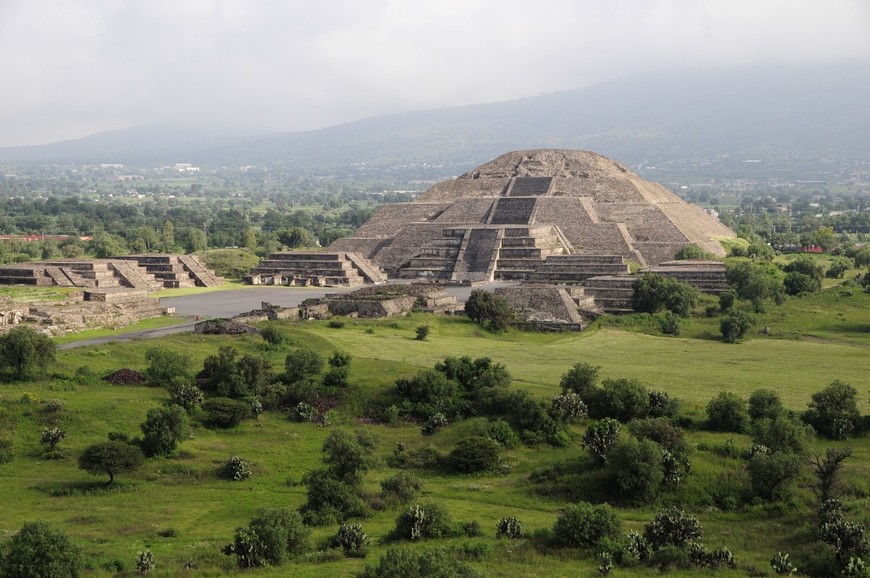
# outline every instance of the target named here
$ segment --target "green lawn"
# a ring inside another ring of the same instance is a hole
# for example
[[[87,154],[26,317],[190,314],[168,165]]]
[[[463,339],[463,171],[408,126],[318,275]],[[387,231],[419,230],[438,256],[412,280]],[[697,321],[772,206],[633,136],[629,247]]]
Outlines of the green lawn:
[[[333,427],[369,427],[380,437],[379,454],[385,461],[399,440],[411,450],[432,445],[444,451],[482,426],[481,418],[454,424],[432,437],[421,437],[418,426],[361,426],[355,415],[368,400],[388,393],[397,377],[410,375],[449,355],[487,356],[507,366],[516,386],[546,397],[558,393],[560,376],[576,361],[600,365],[602,377],[636,377],[648,386],[681,398],[686,412],[698,422],[707,401],[724,389],[746,397],[759,386],[777,389],[789,410],[804,409],[812,393],[838,378],[857,387],[862,413],[867,413],[870,307],[866,295],[827,295],[792,301],[766,314],[773,332],[769,337],[754,335],[743,343],[728,346],[715,338],[716,319],[692,318],[679,338],[652,335],[637,327],[598,327],[579,334],[510,333],[491,336],[462,318],[417,315],[393,320],[347,320],[340,329],[321,321],[281,322],[290,343],[279,349],[268,349],[260,338],[182,334],[155,340],[108,344],[60,351],[47,379],[26,384],[0,384],[0,436],[14,439],[16,458],[0,467],[0,493],[5,499],[0,515],[0,536],[7,536],[29,520],[44,520],[68,532],[82,546],[91,568],[86,576],[111,576],[105,567],[117,559],[131,576],[137,551],[151,548],[157,561],[156,576],[213,576],[235,572],[233,561],[219,553],[238,526],[245,525],[260,506],[298,507],[305,500],[304,473],[319,466],[321,444]],[[103,382],[77,383],[70,378],[82,366],[101,376],[124,367],[145,369],[145,352],[153,346],[185,351],[197,367],[221,345],[233,345],[241,351],[264,355],[280,370],[287,348],[304,345],[327,355],[336,349],[350,353],[353,391],[329,428],[293,423],[283,414],[270,412],[223,433],[197,427],[173,459],[150,459],[139,473],[120,475],[118,487],[109,492],[75,465],[80,451],[114,431],[136,434],[147,410],[168,400],[165,390],[136,386],[112,386]],[[505,453],[511,472],[463,477],[416,471],[424,483],[424,498],[443,502],[457,521],[479,520],[486,537],[439,540],[413,547],[445,547],[460,552],[465,545],[489,543],[490,551],[472,564],[488,576],[572,576],[596,574],[597,560],[572,552],[541,552],[528,541],[512,542],[493,540],[496,521],[507,514],[519,517],[528,533],[551,527],[565,500],[538,495],[528,476],[535,469],[560,464],[580,464],[587,454],[576,441],[567,448],[521,448]],[[684,487],[654,506],[619,509],[626,529],[640,529],[663,504],[684,499],[693,504],[705,530],[704,543],[711,547],[729,546],[738,558],[739,570],[717,572],[718,576],[772,575],[767,562],[777,550],[789,550],[806,541],[804,510],[750,508],[737,513],[699,505],[720,481],[718,475],[737,462],[700,449],[693,454],[693,471]],[[354,576],[366,562],[355,558],[318,562],[313,556],[282,568],[245,572],[253,576]],[[870,446],[864,438],[852,440],[856,455],[846,466],[857,520],[865,522],[870,485],[863,481],[870,473]],[[69,434],[60,445],[68,454],[63,460],[45,460],[38,442],[41,429],[57,425]],[[215,471],[233,454],[252,462],[253,478],[239,483],[219,479]],[[377,540],[386,536],[400,511],[393,508],[361,521],[366,531]],[[730,438],[741,447],[750,445],[748,436],[693,431],[689,443],[721,444]],[[379,481],[397,472],[383,464],[366,476],[365,489],[374,494]],[[57,417],[42,410],[40,401],[58,399],[64,407]],[[612,575],[654,576],[658,570],[617,568]],[[424,323],[432,328],[427,341],[415,341],[415,328]],[[316,541],[335,533],[335,525],[313,530]],[[376,544],[366,561],[375,563],[388,545]],[[673,573],[679,576],[697,576],[698,570]],[[159,536],[171,528],[176,537]],[[199,569],[183,570],[185,562]]]

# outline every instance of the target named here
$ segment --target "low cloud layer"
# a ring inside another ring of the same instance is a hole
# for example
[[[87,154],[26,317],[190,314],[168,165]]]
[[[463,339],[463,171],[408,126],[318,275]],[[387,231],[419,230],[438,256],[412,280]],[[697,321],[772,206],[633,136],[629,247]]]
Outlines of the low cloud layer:
[[[497,101],[581,87],[640,71],[672,67],[827,62],[870,57],[870,4],[864,0],[704,0],[542,0],[532,3],[509,0],[451,0],[358,2],[354,0],[293,1],[277,0],[0,0],[0,146],[37,144],[142,124],[167,122],[272,131],[308,130],[370,116],[427,108]]]

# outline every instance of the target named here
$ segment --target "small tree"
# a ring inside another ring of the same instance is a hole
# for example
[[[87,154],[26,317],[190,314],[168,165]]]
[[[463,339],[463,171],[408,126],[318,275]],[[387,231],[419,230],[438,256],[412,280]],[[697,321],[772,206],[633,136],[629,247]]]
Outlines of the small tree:
[[[665,480],[665,470],[663,462],[663,453],[661,447],[650,439],[638,440],[628,436],[614,445],[609,452],[607,467],[619,495],[629,500],[647,502],[653,499],[658,495]]]
[[[513,317],[513,313],[505,299],[494,295],[482,289],[474,289],[465,305],[465,314],[477,324],[494,332],[501,332],[507,330]]]
[[[53,450],[66,436],[66,431],[57,427],[44,429],[41,435],[40,443],[47,445]]]
[[[440,503],[429,503],[425,504],[412,506],[398,517],[392,535],[395,539],[414,540],[433,538],[440,538],[450,536],[453,532],[451,519],[447,510]]]
[[[183,382],[189,382],[191,375],[191,363],[190,356],[176,350],[164,348],[152,348],[147,351],[145,357],[149,364],[143,373],[145,380],[152,386],[171,386]]]
[[[553,539],[557,544],[567,547],[594,547],[606,539],[615,540],[621,538],[621,523],[618,516],[613,508],[607,504],[593,505],[587,502],[581,502],[567,506],[557,519],[553,527]]]
[[[88,446],[80,456],[78,462],[79,468],[93,475],[107,474],[109,478],[108,484],[113,484],[116,473],[132,472],[141,467],[145,457],[139,447],[120,441],[107,441]]]
[[[743,311],[736,309],[730,309],[725,316],[720,321],[720,331],[723,336],[724,341],[728,343],[736,343],[743,338],[754,324],[754,318],[749,314]]]
[[[153,554],[150,550],[145,550],[137,554],[136,565],[137,572],[142,575],[147,575],[156,566]]]
[[[837,484],[840,471],[842,467],[842,463],[852,455],[852,447],[846,447],[844,448],[827,448],[825,458],[821,459],[819,456],[815,456],[811,462],[815,470],[815,473],[819,481],[819,488],[818,492],[820,501],[823,503],[835,497],[833,494]]]
[[[146,416],[146,420],[140,426],[143,433],[142,450],[146,456],[164,456],[174,451],[180,441],[188,435],[189,426],[187,414],[181,406],[173,405],[150,409]]]
[[[676,507],[672,507],[659,513],[645,526],[643,535],[647,542],[653,550],[658,550],[664,547],[671,546],[682,548],[699,539],[702,532],[701,525],[695,516],[688,515]]]
[[[190,383],[186,383],[182,382],[170,387],[170,394],[174,403],[183,407],[186,411],[190,412],[194,410],[196,406],[202,403],[204,399],[203,393],[197,386]]]
[[[508,517],[502,518],[497,522],[496,529],[496,538],[501,538],[518,539],[523,537],[522,523],[515,517],[512,516]]]
[[[422,325],[417,327],[415,331],[416,333],[415,339],[421,341],[425,341],[430,333],[430,327],[427,325]]]
[[[288,383],[295,383],[308,378],[316,377],[323,370],[324,364],[323,357],[311,350],[303,348],[293,350],[287,354],[285,361],[285,376]]]
[[[74,545],[67,535],[43,522],[28,522],[4,544],[3,555],[0,559],[0,576],[20,578],[76,578],[80,575],[82,564],[80,549]]]
[[[360,557],[364,557],[368,550],[368,546],[372,542],[359,523],[345,523],[340,526],[338,531],[331,541],[334,546],[340,547],[347,556]]]
[[[11,369],[15,378],[21,380],[29,375],[42,373],[55,358],[55,345],[50,338],[45,335],[38,333],[29,327],[22,325],[18,325],[0,337],[0,367]]]
[[[819,434],[835,439],[845,439],[853,431],[860,431],[862,424],[861,415],[857,408],[857,389],[844,382],[836,380],[826,388],[812,395],[808,410],[803,413],[802,418],[805,422],[810,424]]]
[[[463,473],[472,473],[493,470],[498,464],[500,448],[497,443],[488,437],[472,436],[460,440],[448,456],[448,462],[452,470]]]
[[[562,376],[560,383],[563,392],[572,392],[581,396],[581,399],[588,404],[591,394],[596,388],[598,375],[600,370],[600,366],[594,366],[588,363],[582,362],[578,362],[573,365],[571,369]]]
[[[233,542],[222,549],[224,555],[236,555],[238,566],[245,567],[280,566],[286,560],[302,554],[310,549],[310,531],[303,523],[301,516],[296,512],[286,509],[263,509],[253,518],[247,528],[238,528]]]
[[[748,467],[752,490],[755,496],[768,501],[779,501],[786,500],[790,495],[795,482],[802,472],[802,461],[799,455],[782,452],[775,452],[771,453],[759,452],[751,458]]]
[[[251,412],[250,404],[243,401],[224,397],[214,397],[206,400],[202,405],[205,425],[210,428],[227,429],[234,427],[250,416]]]
[[[353,485],[360,483],[364,472],[371,468],[375,462],[374,452],[377,445],[375,437],[365,430],[358,430],[353,434],[344,430],[334,430],[325,441],[322,448],[324,455],[322,460],[331,476],[340,481]]]
[[[593,422],[588,425],[583,438],[583,446],[602,462],[606,462],[608,458],[608,453],[610,449],[617,441],[621,427],[620,421],[610,418],[605,418],[601,420]]]
[[[718,396],[714,398],[707,404],[706,411],[708,419],[708,425],[711,430],[741,433],[745,431],[749,423],[749,416],[746,402],[741,398],[735,394],[730,392],[721,392]]]
[[[645,416],[649,406],[649,394],[645,387],[636,379],[620,378],[622,379],[604,379],[601,390],[594,403],[591,404],[593,415],[599,417],[610,417],[625,422]]]
[[[758,420],[764,418],[774,419],[784,412],[784,408],[779,395],[774,391],[770,389],[759,389],[752,392],[749,399],[748,408],[749,415],[752,421]]]

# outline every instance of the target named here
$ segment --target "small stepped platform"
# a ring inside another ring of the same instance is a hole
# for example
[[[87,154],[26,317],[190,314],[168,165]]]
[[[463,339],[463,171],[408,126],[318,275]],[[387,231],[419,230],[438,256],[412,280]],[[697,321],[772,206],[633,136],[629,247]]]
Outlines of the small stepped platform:
[[[637,278],[631,275],[607,275],[605,276],[597,276],[586,279],[583,286],[585,293],[592,296],[599,307],[607,313],[624,313],[632,311],[633,285]]]
[[[556,255],[548,256],[546,260],[528,279],[534,282],[572,284],[579,284],[591,277],[606,275],[621,275],[629,273],[629,268],[620,255],[575,255]]]
[[[552,256],[567,253],[569,249],[565,247],[557,231],[550,225],[540,227],[505,227],[498,254],[494,277],[503,280],[525,280],[531,278],[540,267]]]
[[[206,267],[204,263],[195,255],[179,255],[178,260],[187,270],[194,279],[197,286],[210,287],[221,286],[225,280],[214,272]]]
[[[451,280],[459,260],[460,253],[465,245],[469,229],[445,229],[442,233],[442,237],[436,238],[424,244],[419,253],[408,262],[406,266],[399,269],[398,274],[399,278],[412,279]]]
[[[729,286],[727,281],[725,263],[718,261],[696,260],[680,260],[664,262],[655,267],[644,269],[642,273],[654,273],[681,280],[694,286],[703,292],[716,295],[729,291]]]
[[[352,286],[361,285],[367,282],[378,282],[385,277],[384,272],[360,255],[343,252],[285,252],[271,254],[259,264],[245,280],[252,284],[294,285],[303,286]]]
[[[221,284],[223,280],[208,269],[193,255],[183,256],[167,254],[140,254],[117,257],[113,259],[134,262],[152,276],[161,287],[168,288],[203,286],[209,287]],[[147,277],[143,280],[135,280],[133,286],[141,286],[149,283]]]

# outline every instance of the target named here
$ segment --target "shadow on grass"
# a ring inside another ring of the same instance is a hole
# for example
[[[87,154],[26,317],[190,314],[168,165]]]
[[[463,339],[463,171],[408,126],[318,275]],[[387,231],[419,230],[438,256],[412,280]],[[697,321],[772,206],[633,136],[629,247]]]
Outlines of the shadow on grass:
[[[35,486],[34,489],[53,497],[61,497],[124,493],[134,491],[136,484],[129,482],[115,482],[110,484],[104,481],[89,481],[87,482],[75,482],[51,484],[42,486]]]

